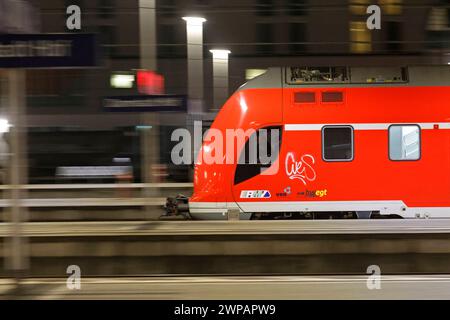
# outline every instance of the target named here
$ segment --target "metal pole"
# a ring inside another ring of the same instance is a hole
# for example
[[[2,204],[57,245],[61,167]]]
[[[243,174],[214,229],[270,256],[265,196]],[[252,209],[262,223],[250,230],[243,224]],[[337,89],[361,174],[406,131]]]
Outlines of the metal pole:
[[[156,31],[156,5],[155,0],[139,0],[140,37],[140,67],[143,69],[156,71],[157,67],[157,53],[156,46],[157,42]],[[154,165],[159,162],[159,141],[158,126],[159,122],[158,115],[153,113],[142,113],[141,118],[142,124],[149,128],[141,131],[141,154],[142,158],[141,165],[141,182],[148,183],[156,182],[151,170]],[[147,198],[153,196],[153,191],[148,188],[143,188],[143,196]],[[150,206],[144,209],[148,218],[156,218],[151,216]]]
[[[198,113],[202,117],[205,111],[204,100],[204,80],[203,41],[203,26],[206,21],[204,17],[183,17],[183,19],[186,23],[187,49],[187,85],[189,102],[188,103],[188,112],[192,117],[193,123],[188,124],[192,133],[195,131],[195,121]],[[194,161],[195,163],[199,149],[195,148],[193,152]],[[189,176],[193,178],[193,169],[190,168]]]
[[[215,110],[219,110],[228,97],[229,91],[229,54],[232,53],[228,50],[210,50],[213,56],[213,86],[214,108]]]
[[[28,220],[27,210],[23,205],[23,201],[26,197],[26,191],[20,187],[27,183],[28,171],[27,163],[26,122],[26,91],[25,84],[26,70],[16,69],[7,71],[7,88],[9,116],[9,120],[11,124],[10,133],[11,154],[9,176],[11,188],[10,195],[11,203],[9,219],[11,223],[11,235],[8,240],[8,245],[5,247],[6,251],[6,265],[7,269],[12,271],[18,283],[25,272],[29,268],[29,260],[27,239],[23,237],[23,227],[22,222]]]
[[[140,38],[140,62],[141,68],[152,70],[156,70],[157,69],[156,34],[156,7],[155,0],[139,0]]]
[[[203,56],[203,25],[206,19],[199,17],[185,17],[183,18],[186,22],[187,42],[188,72],[188,82],[189,108],[189,113],[201,113],[205,111],[203,106],[204,90]]]

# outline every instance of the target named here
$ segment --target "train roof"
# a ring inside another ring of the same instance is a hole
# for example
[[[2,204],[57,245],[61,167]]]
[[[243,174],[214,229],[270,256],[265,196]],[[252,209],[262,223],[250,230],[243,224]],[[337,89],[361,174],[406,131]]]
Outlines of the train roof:
[[[281,67],[269,68],[267,72],[249,81],[240,88],[240,90],[262,88],[315,87],[357,87],[380,86],[450,86],[450,65],[438,65],[434,66],[383,67]]]

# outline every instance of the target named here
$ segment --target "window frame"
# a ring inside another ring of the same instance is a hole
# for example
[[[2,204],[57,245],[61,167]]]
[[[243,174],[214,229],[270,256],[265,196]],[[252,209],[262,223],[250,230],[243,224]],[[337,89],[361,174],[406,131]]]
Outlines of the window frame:
[[[388,157],[390,161],[397,162],[411,162],[420,161],[422,158],[422,127],[418,124],[410,123],[406,123],[408,124],[393,124],[389,125],[387,132],[388,138]],[[419,157],[416,159],[392,159],[391,156],[391,140],[390,129],[393,127],[404,127],[406,126],[414,126],[418,128],[419,130]]]
[[[350,125],[325,125],[326,126],[323,126],[321,132],[322,130],[322,160],[325,162],[350,162],[354,161],[355,155],[355,148],[354,141],[355,143],[354,134],[354,127]],[[325,156],[325,129],[329,129],[330,128],[350,128],[351,132],[351,145],[352,157],[349,159],[326,159]]]
[[[239,160],[242,155],[242,153],[245,149],[250,140],[250,138],[246,140],[244,145],[237,158],[237,162],[234,166],[233,181],[233,187],[234,187],[244,182],[246,182],[256,177],[257,176],[261,175],[261,171],[256,175],[250,177],[243,180],[241,178],[239,182],[235,181],[237,180],[238,167],[242,166],[250,165],[255,166],[259,166],[259,169],[265,165],[259,163],[255,164],[247,164],[249,163],[239,164]],[[267,126],[263,126],[255,130],[255,134],[257,135],[257,140],[259,144],[259,134],[260,130],[264,129],[268,130],[279,129],[279,140],[278,153],[276,159],[277,160],[279,159],[282,152],[282,148],[284,133],[284,125],[271,125]],[[274,165],[272,163],[266,170],[270,169]],[[259,148],[258,151],[259,154]]]

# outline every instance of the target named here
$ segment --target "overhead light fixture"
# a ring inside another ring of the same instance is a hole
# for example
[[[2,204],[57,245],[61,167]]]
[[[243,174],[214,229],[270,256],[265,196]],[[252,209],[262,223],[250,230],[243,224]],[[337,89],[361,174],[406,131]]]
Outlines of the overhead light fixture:
[[[9,132],[9,129],[11,126],[8,120],[6,119],[0,119],[0,133],[5,133]]]
[[[208,20],[204,19],[206,18],[200,17],[183,17],[182,19],[186,21],[187,24],[192,25],[201,25]]]
[[[138,125],[134,128],[137,130],[149,130],[153,128],[153,126],[149,125]]]
[[[133,88],[135,79],[135,75],[125,74],[113,74],[110,79],[110,81],[111,87],[115,88],[124,89],[128,89]]]
[[[215,58],[220,59],[227,59],[229,54],[231,54],[231,52],[230,50],[214,49],[209,51],[213,54],[214,59]]]

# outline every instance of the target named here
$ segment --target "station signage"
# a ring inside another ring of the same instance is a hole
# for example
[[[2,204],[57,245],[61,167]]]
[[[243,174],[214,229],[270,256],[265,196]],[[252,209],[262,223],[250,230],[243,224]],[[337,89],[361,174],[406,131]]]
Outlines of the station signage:
[[[65,34],[0,34],[0,68],[66,68],[89,67],[94,67],[97,63],[95,34],[75,34],[67,33]]]
[[[187,112],[187,95],[138,95],[136,96],[122,96],[108,97],[104,99],[104,110],[112,112]]]

